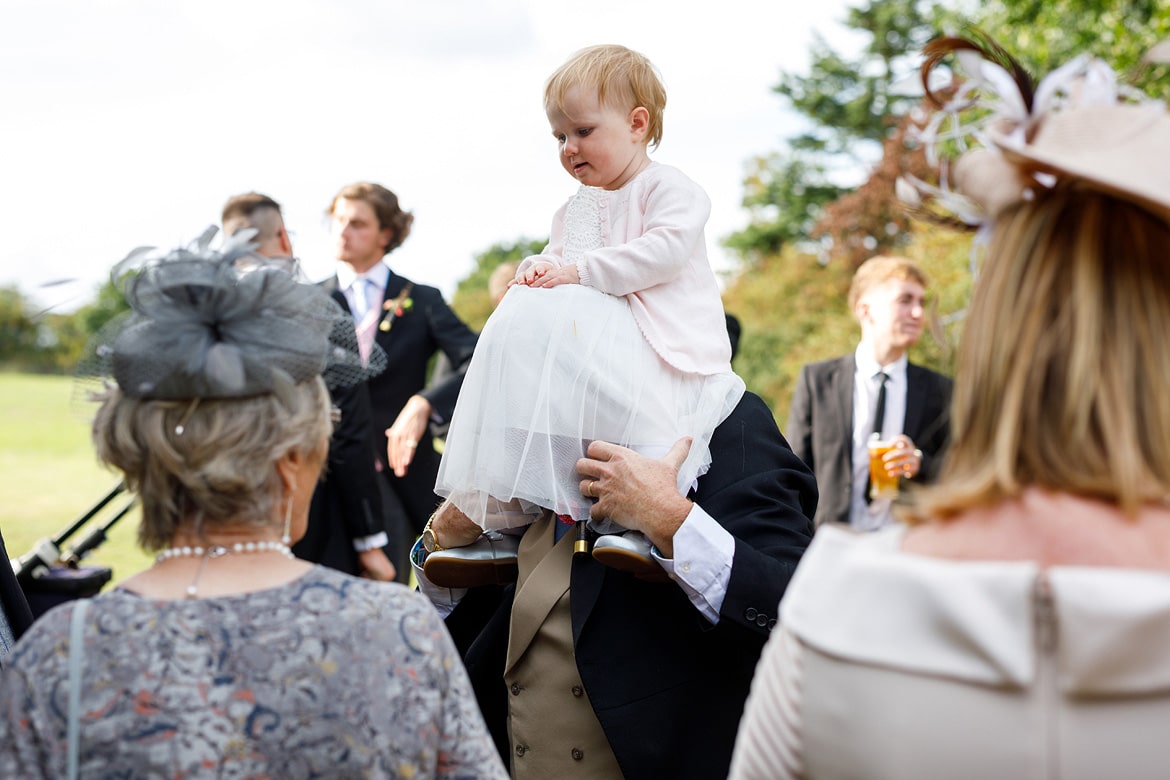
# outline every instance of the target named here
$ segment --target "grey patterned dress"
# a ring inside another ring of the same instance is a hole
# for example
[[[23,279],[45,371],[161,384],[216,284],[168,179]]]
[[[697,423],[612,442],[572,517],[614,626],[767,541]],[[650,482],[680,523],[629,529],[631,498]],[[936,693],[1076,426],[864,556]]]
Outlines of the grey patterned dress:
[[[250,594],[185,601],[155,601],[118,589],[94,598],[85,629],[79,774],[86,778],[502,778],[508,777],[487,732],[463,667],[439,616],[427,600],[399,585],[370,582],[318,567],[290,584]],[[39,620],[19,642],[0,678],[0,778],[56,778],[65,777],[68,634],[72,605],[62,605]]]

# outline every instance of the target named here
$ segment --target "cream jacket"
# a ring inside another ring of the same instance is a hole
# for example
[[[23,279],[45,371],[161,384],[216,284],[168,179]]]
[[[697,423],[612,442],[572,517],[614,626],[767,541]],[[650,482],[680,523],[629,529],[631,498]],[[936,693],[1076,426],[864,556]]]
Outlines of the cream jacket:
[[[1030,562],[958,562],[900,553],[901,526],[862,536],[828,524],[820,528],[793,579],[780,610],[781,627],[771,636],[757,670],[732,762],[731,778],[949,778],[1047,778],[1163,778],[1170,775],[1170,602],[1170,573],[1119,568],[1053,567],[1042,570]]]
[[[704,230],[710,211],[710,200],[701,187],[675,168],[653,162],[621,189],[606,193],[600,204],[603,247],[586,253],[576,265],[581,283],[615,296],[626,296],[646,340],[666,362],[683,372],[707,375],[730,372],[731,351],[718,283],[708,261]],[[555,214],[549,244],[540,255],[528,258],[520,265],[519,274],[538,261],[548,261],[559,267],[564,264],[566,202]]]

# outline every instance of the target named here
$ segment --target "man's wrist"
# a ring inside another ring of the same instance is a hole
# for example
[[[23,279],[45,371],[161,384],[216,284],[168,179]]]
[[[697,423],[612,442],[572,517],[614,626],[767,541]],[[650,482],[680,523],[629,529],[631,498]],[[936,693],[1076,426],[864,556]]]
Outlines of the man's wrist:
[[[428,554],[446,549],[439,539],[434,526],[436,513],[430,516],[424,528],[420,538],[420,542],[423,549]]]
[[[671,506],[660,514],[663,519],[662,524],[652,533],[646,534],[664,558],[673,558],[673,544],[674,536],[686,521],[694,507],[694,502],[688,498],[680,496],[680,500],[676,503],[672,502]]]

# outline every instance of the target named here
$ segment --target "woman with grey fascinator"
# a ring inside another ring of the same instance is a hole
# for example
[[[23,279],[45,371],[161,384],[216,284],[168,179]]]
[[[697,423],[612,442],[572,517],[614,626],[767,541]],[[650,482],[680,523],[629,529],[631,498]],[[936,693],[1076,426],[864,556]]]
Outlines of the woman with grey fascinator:
[[[99,334],[78,373],[89,380],[106,379],[92,433],[100,461],[119,471],[143,504],[139,543],[158,555],[154,565],[95,598],[62,605],[43,616],[18,643],[0,677],[0,777],[163,776],[317,777],[506,777],[450,637],[429,601],[400,585],[363,580],[294,559],[288,546],[304,532],[309,501],[325,461],[332,419],[328,388],[359,381],[366,375],[349,317],[323,290],[266,265],[239,239],[213,250],[210,231],[191,246],[160,257],[138,251],[126,263],[129,316]]]
[[[944,61],[963,74],[946,100],[935,98],[938,111],[922,130],[941,169],[937,184],[906,180],[899,193],[915,211],[978,229],[981,261],[960,345],[951,415],[953,440],[937,484],[918,493],[902,525],[865,537],[823,527],[801,562],[780,608],[780,619],[758,666],[732,763],[732,778],[1165,778],[1170,756],[1163,725],[1170,716],[1170,290],[1170,115],[1164,105],[1132,93],[1102,61],[1082,56],[1036,83],[1012,57],[987,39],[942,38],[928,45],[922,83]],[[943,160],[942,138],[960,152],[954,166]],[[1147,60],[1167,63],[1165,43]]]

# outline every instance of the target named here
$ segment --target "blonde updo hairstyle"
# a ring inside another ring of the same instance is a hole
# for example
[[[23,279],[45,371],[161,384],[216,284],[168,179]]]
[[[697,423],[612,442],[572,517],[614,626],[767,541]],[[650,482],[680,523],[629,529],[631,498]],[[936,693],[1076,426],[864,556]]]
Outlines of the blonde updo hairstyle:
[[[1027,485],[1107,501],[1132,514],[1145,502],[1164,502],[1170,494],[1170,275],[1170,225],[1160,217],[1128,201],[1072,181],[1018,202],[1000,213],[975,290],[960,345],[951,417],[952,439],[939,484],[920,493],[911,519],[942,518],[1018,496]]]
[[[146,400],[127,397],[118,387],[106,391],[92,428],[99,461],[122,472],[128,489],[136,494],[143,504],[138,543],[149,552],[169,546],[178,529],[190,523],[196,536],[231,523],[264,528],[281,525],[284,515],[287,489],[275,465],[287,453],[297,452],[324,460],[331,432],[329,392],[319,377],[299,383],[285,393],[212,400]]]

